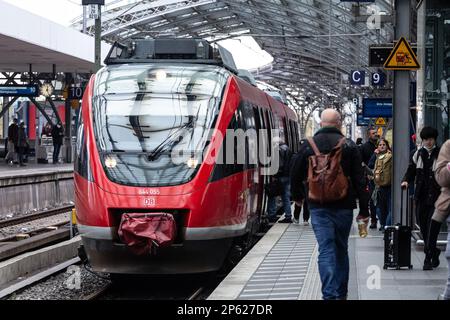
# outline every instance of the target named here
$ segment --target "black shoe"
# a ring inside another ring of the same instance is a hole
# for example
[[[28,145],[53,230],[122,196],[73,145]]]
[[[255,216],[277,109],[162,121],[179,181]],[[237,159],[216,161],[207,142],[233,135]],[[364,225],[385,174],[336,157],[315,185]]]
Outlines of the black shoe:
[[[290,218],[284,218],[284,219],[277,222],[281,223],[292,223],[292,219]]]
[[[438,267],[440,263],[439,258],[439,254],[440,256],[441,250],[437,248],[436,248],[431,258],[431,264],[433,268],[437,268]]]
[[[381,226],[379,229],[379,231],[384,231],[384,226]]]
[[[433,265],[432,267],[431,259],[427,257],[426,257],[424,261],[423,270],[433,270]]]
[[[268,219],[269,223],[273,223],[277,221],[279,219],[276,217],[269,217]]]
[[[372,229],[376,229],[377,227],[377,223],[371,223],[369,228]]]

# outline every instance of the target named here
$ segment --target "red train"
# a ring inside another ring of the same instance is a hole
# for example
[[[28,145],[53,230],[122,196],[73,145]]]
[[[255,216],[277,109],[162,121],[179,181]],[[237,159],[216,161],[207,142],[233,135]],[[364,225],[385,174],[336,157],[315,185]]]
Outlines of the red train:
[[[299,132],[295,113],[284,104],[239,77],[226,51],[221,50],[222,61],[205,40],[192,39],[138,40],[128,47],[116,44],[105,61],[107,66],[93,75],[84,93],[77,140],[77,155],[75,163],[75,201],[78,226],[89,261],[95,271],[125,274],[166,274],[206,272],[220,269],[232,247],[257,232],[264,218],[266,198],[264,186],[270,177],[262,174],[261,162],[250,163],[247,149],[243,164],[235,158],[231,161],[197,161],[195,155],[199,153],[212,158],[229,153],[224,138],[229,130],[265,129],[270,133],[258,138],[256,143],[270,145],[274,129],[279,130],[293,150],[297,149]],[[151,213],[168,212],[175,220],[177,233],[170,247],[161,248],[153,255],[135,255],[120,239],[118,232],[123,213]],[[173,160],[175,149],[189,151],[187,159],[180,163]]]

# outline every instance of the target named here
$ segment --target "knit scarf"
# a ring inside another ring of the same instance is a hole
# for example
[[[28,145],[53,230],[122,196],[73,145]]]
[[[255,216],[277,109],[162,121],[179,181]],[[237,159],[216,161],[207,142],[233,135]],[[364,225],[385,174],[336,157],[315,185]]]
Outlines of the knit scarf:
[[[414,153],[413,157],[413,161],[416,165],[416,169],[423,169],[423,162],[422,157],[419,156],[419,153],[420,149],[419,149]],[[435,145],[431,148],[426,148],[424,145],[423,147],[428,153],[430,156],[432,152],[436,147],[436,145]],[[436,169],[437,161],[436,157],[433,162],[432,169],[433,173]]]

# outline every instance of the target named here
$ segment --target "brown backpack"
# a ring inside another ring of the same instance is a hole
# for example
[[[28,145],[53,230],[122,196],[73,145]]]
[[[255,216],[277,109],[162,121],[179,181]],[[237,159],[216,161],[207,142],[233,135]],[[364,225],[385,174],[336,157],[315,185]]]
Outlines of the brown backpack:
[[[308,180],[307,179],[309,191],[308,195],[309,199],[315,202],[324,203],[334,202],[342,199],[347,196],[349,184],[348,179],[344,174],[341,164],[342,152],[342,147],[346,140],[344,136],[333,149],[327,154],[322,154],[312,138],[307,139],[315,154],[309,157]]]

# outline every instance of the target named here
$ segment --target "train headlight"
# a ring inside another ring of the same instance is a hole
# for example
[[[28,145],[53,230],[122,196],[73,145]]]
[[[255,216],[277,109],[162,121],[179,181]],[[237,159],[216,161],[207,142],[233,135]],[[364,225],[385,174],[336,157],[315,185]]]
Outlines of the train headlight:
[[[197,166],[199,161],[198,160],[198,159],[193,158],[189,158],[186,163],[189,168],[195,169]]]
[[[105,159],[105,166],[108,168],[115,168],[117,164],[117,160],[114,157],[108,156]]]
[[[155,74],[156,80],[160,81],[166,79],[167,77],[167,73],[163,70],[157,70]]]

